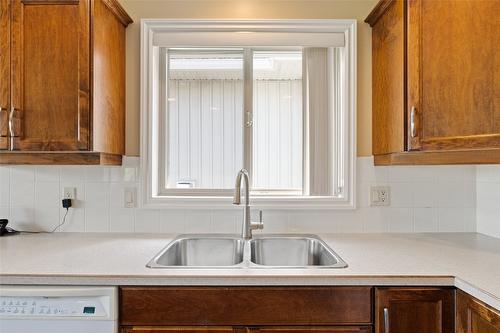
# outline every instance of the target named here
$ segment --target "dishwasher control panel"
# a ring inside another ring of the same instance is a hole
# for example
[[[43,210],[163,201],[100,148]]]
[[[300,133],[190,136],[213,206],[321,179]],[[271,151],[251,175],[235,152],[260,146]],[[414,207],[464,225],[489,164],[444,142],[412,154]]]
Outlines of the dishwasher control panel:
[[[41,296],[35,297],[26,297],[0,296],[0,317],[18,317],[16,316],[25,317],[100,317],[108,315],[101,301],[100,297],[46,297]]]

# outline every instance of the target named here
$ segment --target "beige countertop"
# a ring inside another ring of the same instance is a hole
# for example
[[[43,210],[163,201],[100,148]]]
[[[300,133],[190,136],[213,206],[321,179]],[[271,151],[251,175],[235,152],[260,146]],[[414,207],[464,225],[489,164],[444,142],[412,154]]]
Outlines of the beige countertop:
[[[346,269],[275,269],[245,268],[213,269],[152,269],[145,267],[146,263],[173,239],[176,235],[160,234],[56,233],[9,236],[0,238],[0,284],[65,285],[399,285],[421,286],[425,285],[456,286],[497,309],[500,309],[500,239],[472,233],[384,234],[319,234],[348,264]]]

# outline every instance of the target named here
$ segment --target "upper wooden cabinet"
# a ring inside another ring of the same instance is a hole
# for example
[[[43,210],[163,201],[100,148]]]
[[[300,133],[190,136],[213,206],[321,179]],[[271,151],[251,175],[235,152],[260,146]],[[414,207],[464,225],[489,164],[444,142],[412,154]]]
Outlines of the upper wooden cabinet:
[[[8,125],[8,118],[10,102],[10,18],[9,20],[10,12],[10,0],[0,0],[0,150],[8,149],[8,138],[9,134]]]
[[[125,28],[132,20],[115,0],[0,0],[1,59],[0,64],[0,135],[0,164],[120,164],[125,142]]]
[[[459,290],[457,293],[457,308],[456,327],[457,325],[456,333],[500,333],[500,312],[486,305],[482,302]]]
[[[500,59],[497,55],[500,51],[500,27],[497,16],[500,11],[500,0],[456,0],[444,1],[422,0],[381,0],[366,20],[372,27],[373,85],[373,152],[377,165],[401,164],[454,164],[477,163],[500,163],[500,73]]]
[[[417,332],[434,333],[455,333],[454,323],[455,301],[455,290],[450,288],[429,288],[375,288],[375,333],[413,333]]]

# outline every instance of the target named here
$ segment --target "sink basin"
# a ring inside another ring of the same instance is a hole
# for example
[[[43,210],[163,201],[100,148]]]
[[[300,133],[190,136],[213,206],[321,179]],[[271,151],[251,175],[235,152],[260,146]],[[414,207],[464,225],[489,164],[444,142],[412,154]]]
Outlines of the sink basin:
[[[221,236],[215,235],[211,236],[205,235],[201,236],[191,235],[189,236],[180,236],[173,241],[155,257],[149,262],[147,266],[153,268],[159,268],[163,267],[167,268],[182,267],[221,267],[234,266],[243,262],[244,248],[245,243],[244,240],[235,236]]]
[[[265,236],[254,239],[250,242],[251,254],[251,262],[257,265],[272,267],[314,267],[337,268],[347,267],[347,264],[325,243],[316,236],[277,236]]]
[[[290,268],[344,268],[348,265],[324,242],[319,237],[312,235],[260,235],[251,240],[246,240],[236,235],[218,234],[200,234],[196,235],[181,235],[170,243],[146,265],[151,268],[253,268],[260,269],[267,268],[271,269]]]

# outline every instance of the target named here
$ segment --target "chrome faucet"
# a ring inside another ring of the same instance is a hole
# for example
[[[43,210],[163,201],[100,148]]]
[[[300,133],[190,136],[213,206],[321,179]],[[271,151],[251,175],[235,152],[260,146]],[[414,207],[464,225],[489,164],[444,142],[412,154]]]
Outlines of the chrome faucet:
[[[234,205],[241,205],[241,183],[243,178],[245,185],[245,203],[243,220],[242,229],[242,238],[247,239],[252,239],[252,230],[261,229],[264,227],[262,219],[262,210],[259,213],[260,222],[251,222],[250,206],[249,199],[250,201],[249,188],[249,179],[248,170],[243,169],[238,172],[236,180],[233,202]]]

